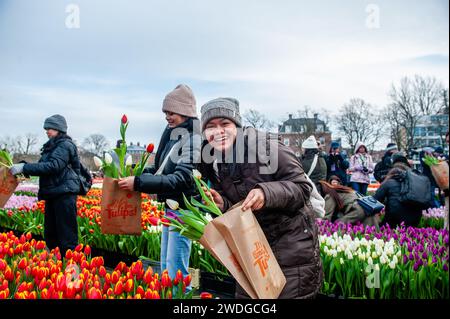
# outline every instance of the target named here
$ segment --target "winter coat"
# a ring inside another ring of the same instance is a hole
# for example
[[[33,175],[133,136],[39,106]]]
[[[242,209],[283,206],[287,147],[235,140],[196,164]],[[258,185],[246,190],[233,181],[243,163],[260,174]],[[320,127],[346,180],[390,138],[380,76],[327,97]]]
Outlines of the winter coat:
[[[378,216],[373,216],[367,217],[364,211],[357,201],[358,197],[355,193],[347,193],[339,192],[338,194],[344,206],[341,212],[337,211],[337,204],[333,198],[328,194],[324,197],[325,201],[325,213],[326,211],[325,219],[332,221],[339,221],[344,223],[348,223],[355,224],[359,222],[367,226],[378,226],[379,222]]]
[[[357,143],[355,147],[355,154],[351,157],[350,162],[349,172],[351,172],[350,182],[370,184],[370,179],[369,174],[373,172],[374,166],[371,155],[367,153],[363,154],[356,152],[362,146],[366,146],[362,143]],[[364,172],[364,168],[368,168],[366,172]]]
[[[348,160],[344,158],[341,154],[335,155],[329,153],[326,159],[327,167],[327,180],[333,175],[338,176],[342,182],[343,186],[347,184],[347,174],[346,172],[349,166],[349,164]]]
[[[392,159],[391,160],[392,155],[392,151],[387,151],[383,156],[382,160],[378,163],[376,165],[374,169],[374,177],[378,182],[382,183],[389,171],[393,166]]]
[[[309,172],[313,162],[316,155],[318,156],[317,162],[315,168],[309,176],[312,181],[317,185],[320,180],[326,180],[327,174],[327,165],[325,159],[322,155],[318,150],[307,150],[301,158],[301,162],[305,173]]]
[[[404,177],[404,174],[398,174],[383,182],[376,192],[374,196],[377,200],[385,204],[385,216],[382,224],[388,223],[391,227],[395,227],[404,221],[406,226],[418,226],[422,215],[422,209],[417,207],[417,206],[405,203],[400,200],[401,196],[400,195],[401,183]]]
[[[50,139],[43,147],[41,157],[37,163],[28,163],[24,165],[23,170],[24,175],[33,176],[39,176],[39,187],[38,196],[39,200],[50,199],[65,194],[78,194],[80,191],[80,179],[76,171],[80,169],[80,164],[76,146],[68,135],[62,135]]]
[[[309,199],[312,188],[306,179],[302,166],[292,151],[277,139],[273,138],[269,140],[270,151],[277,150],[278,164],[276,171],[271,174],[261,174],[259,158],[255,164],[248,161],[241,163],[218,163],[215,171],[210,168],[214,165],[206,165],[201,168],[202,174],[212,183],[212,188],[217,190],[222,196],[224,201],[224,212],[233,205],[245,199],[252,189],[259,188],[265,193],[265,203],[262,209],[254,213],[287,280],[286,285],[279,298],[310,298],[316,296],[321,286],[322,280],[322,268],[318,237],[318,229],[314,219],[314,214],[309,203]],[[238,284],[236,292],[236,298],[250,298]],[[246,150],[257,143],[251,140],[245,144]],[[254,128],[244,128],[244,134],[255,132]],[[271,152],[271,163],[275,155]]]
[[[196,194],[192,172],[196,161],[198,161],[201,139],[199,132],[199,121],[195,119],[190,118],[175,128],[166,127],[161,138],[155,157],[155,163],[154,167],[147,168],[141,176],[135,177],[134,186],[134,190],[145,193],[152,194],[157,194],[158,201],[164,202],[168,199],[176,200],[184,209],[183,192],[187,198]],[[172,148],[179,140],[181,142],[174,149],[173,154],[180,154],[179,160],[173,162],[174,158],[170,157],[165,166],[161,175],[154,175],[157,171]],[[181,129],[185,134],[171,138],[172,130]]]

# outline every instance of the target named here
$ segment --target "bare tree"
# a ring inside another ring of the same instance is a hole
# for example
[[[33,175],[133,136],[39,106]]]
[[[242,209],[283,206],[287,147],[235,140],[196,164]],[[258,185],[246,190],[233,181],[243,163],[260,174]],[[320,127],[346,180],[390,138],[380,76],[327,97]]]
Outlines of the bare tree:
[[[383,115],[383,119],[385,123],[389,123],[390,137],[392,141],[396,143],[399,149],[402,150],[405,148],[404,142],[405,138],[404,139],[405,131],[402,123],[399,109],[394,104],[390,104],[385,108]]]
[[[85,138],[85,139],[83,143],[84,147],[85,147],[93,153],[97,155],[102,155],[103,152],[109,147],[109,143],[105,137],[106,136],[104,136],[100,134],[92,134]]]
[[[392,116],[388,117],[391,128],[395,130],[399,127],[401,127],[406,138],[405,148],[409,149],[414,146],[414,134],[420,117],[424,115],[430,115],[445,114],[448,110],[448,90],[444,89],[441,83],[434,78],[427,77],[423,77],[416,75],[413,80],[407,77],[402,78],[398,86],[392,85],[389,95],[392,101],[391,106],[391,111],[394,109],[398,116]]]
[[[375,144],[383,134],[382,115],[374,112],[374,107],[370,104],[359,98],[353,98],[339,110],[339,114],[336,118],[337,125],[339,131],[351,146],[353,148],[357,142],[363,142],[371,150]]]
[[[273,126],[274,128],[275,123],[269,120],[265,115],[258,111],[253,109],[250,109],[244,113],[243,116],[244,121],[249,125],[257,129],[259,129],[270,130]]]
[[[31,153],[33,148],[38,142],[38,138],[36,134],[30,133],[26,133],[24,141],[21,136],[17,137],[16,140],[18,148],[18,152],[22,154],[27,155]]]

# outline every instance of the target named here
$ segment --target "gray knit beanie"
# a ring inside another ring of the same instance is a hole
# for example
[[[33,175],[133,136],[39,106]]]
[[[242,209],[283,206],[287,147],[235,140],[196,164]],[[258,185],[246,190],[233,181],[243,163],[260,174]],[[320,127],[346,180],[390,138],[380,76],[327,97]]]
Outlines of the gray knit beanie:
[[[197,117],[196,108],[196,100],[192,91],[190,87],[183,84],[179,84],[173,91],[167,94],[163,102],[162,112],[170,112],[193,118]]]
[[[53,129],[59,131],[63,133],[67,133],[67,129],[68,127],[66,121],[64,117],[58,114],[57,114],[47,118],[44,123],[44,129]]]
[[[241,118],[239,108],[239,101],[233,98],[217,98],[208,102],[201,107],[201,114],[202,130],[204,130],[205,126],[211,119],[216,118],[226,118],[234,122],[237,127],[242,127]]]

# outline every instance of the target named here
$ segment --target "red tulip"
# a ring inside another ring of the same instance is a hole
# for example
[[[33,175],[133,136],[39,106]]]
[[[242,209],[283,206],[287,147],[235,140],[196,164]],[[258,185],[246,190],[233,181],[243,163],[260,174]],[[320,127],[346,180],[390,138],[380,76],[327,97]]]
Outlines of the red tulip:
[[[161,278],[161,286],[164,288],[168,288],[172,286],[172,283],[170,278],[167,272],[164,272]]]
[[[84,250],[84,254],[87,256],[89,256],[91,253],[91,247],[88,245],[87,244]]]
[[[145,292],[142,286],[139,285],[136,290],[136,294],[141,294],[139,295],[144,296]]]
[[[14,281],[14,275],[10,267],[8,266],[7,266],[4,272],[4,276],[6,279],[7,280],[11,282],[13,279]]]
[[[8,298],[10,293],[9,288],[4,289],[6,290],[0,291],[0,299],[6,299]]]
[[[98,288],[92,287],[89,290],[87,295],[88,299],[102,299],[102,295],[100,290]]]
[[[156,226],[158,226],[160,220],[158,220],[160,219],[154,216],[150,216],[148,219],[151,225]]]
[[[22,270],[24,270],[27,266],[27,262],[26,258],[22,258],[19,262],[18,264],[18,268]]]
[[[152,291],[151,289],[147,289],[147,291],[145,293],[144,298],[147,299],[152,299],[153,293],[152,295]]]
[[[185,285],[188,286],[190,285],[191,281],[191,276],[189,273],[184,279],[184,281],[183,279]]]
[[[153,271],[151,267],[149,267],[145,273],[143,277],[144,282],[148,285],[152,282],[153,278]]]
[[[105,277],[107,272],[106,271],[105,267],[104,266],[100,266],[98,272],[100,276],[100,277],[104,278]]]
[[[151,143],[149,145],[148,143],[147,150],[146,148],[147,153],[152,153],[154,149],[154,145],[155,144]]]
[[[153,291],[153,294],[152,299],[160,299],[160,296],[158,292],[157,291]]]
[[[114,294],[117,296],[122,294],[123,292],[123,283],[120,281],[118,281],[115,286],[114,289]]]
[[[56,287],[59,292],[64,291],[66,287],[66,277],[61,273],[59,273],[56,279]]]
[[[66,251],[65,258],[68,259],[72,259],[73,255],[72,249],[71,251],[70,249]]]
[[[26,299],[34,300],[37,299],[37,293],[36,291],[32,291],[32,292],[27,295],[29,296],[26,296]]]
[[[134,287],[134,283],[133,279],[128,279],[125,284],[124,290],[128,293],[132,291]]]
[[[45,288],[41,290],[40,298],[43,299],[50,299],[51,295],[49,293],[47,288]]]
[[[73,299],[74,298],[76,293],[76,289],[75,286],[73,282],[69,282],[67,285],[65,297],[69,299]]]
[[[6,261],[2,259],[0,259],[0,271],[4,271],[6,269],[7,265]]]
[[[203,299],[212,299],[213,297],[213,295],[211,293],[207,292],[203,292],[200,294],[200,298]]]
[[[125,124],[129,121],[128,120],[126,115],[123,115],[121,119],[121,123],[124,124]]]
[[[119,281],[120,276],[119,272],[115,270],[115,271],[112,272],[111,277],[111,281],[114,285],[115,284]]]
[[[20,293],[28,290],[28,287],[27,282],[22,282],[17,289],[17,293],[18,292]]]

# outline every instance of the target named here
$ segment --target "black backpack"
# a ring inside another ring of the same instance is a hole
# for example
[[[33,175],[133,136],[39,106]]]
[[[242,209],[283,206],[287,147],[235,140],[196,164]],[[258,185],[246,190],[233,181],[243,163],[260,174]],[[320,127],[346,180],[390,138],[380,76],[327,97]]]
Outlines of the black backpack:
[[[428,177],[424,175],[420,174],[420,172],[409,169],[405,173],[401,181],[400,200],[402,203],[406,203],[412,205],[421,207],[423,209],[430,208],[432,200],[431,191],[431,183]]]
[[[92,186],[92,177],[88,169],[80,162],[80,171],[78,175],[79,175],[80,181],[80,190],[79,195],[85,195],[88,193]]]

